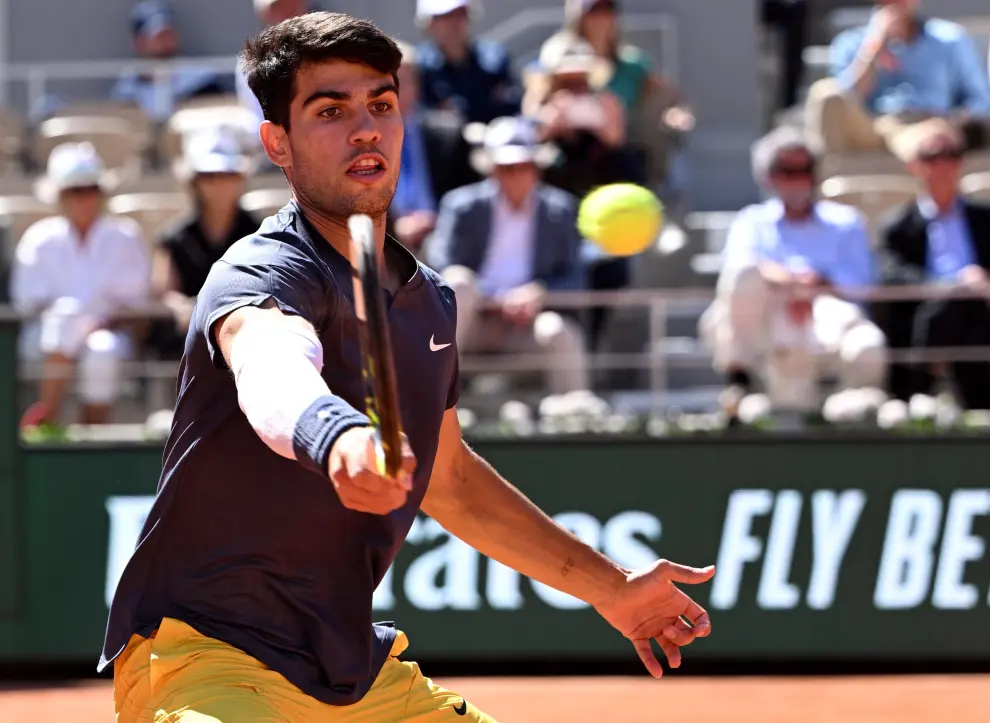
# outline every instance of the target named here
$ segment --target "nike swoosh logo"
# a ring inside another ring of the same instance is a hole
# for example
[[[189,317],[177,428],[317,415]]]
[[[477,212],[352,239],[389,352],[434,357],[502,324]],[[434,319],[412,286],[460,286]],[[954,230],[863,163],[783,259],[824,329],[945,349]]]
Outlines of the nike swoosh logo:
[[[452,708],[457,715],[461,716],[465,716],[467,712],[467,706],[466,701],[462,699],[460,706]]]
[[[431,336],[430,343],[430,347],[431,351],[436,352],[451,346],[451,343],[441,344],[439,345],[435,343],[434,336]]]

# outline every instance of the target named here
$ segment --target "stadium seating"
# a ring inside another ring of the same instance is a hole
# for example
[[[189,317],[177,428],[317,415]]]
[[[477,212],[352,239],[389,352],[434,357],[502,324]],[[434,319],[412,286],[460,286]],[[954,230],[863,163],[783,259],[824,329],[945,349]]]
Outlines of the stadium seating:
[[[247,211],[255,215],[259,220],[277,213],[291,198],[290,190],[286,187],[281,189],[277,188],[261,189],[247,192],[242,198],[241,205]]]
[[[61,108],[52,114],[52,118],[69,117],[75,117],[110,118],[122,121],[130,125],[134,134],[135,142],[141,153],[145,153],[152,147],[155,136],[155,129],[154,124],[144,110],[135,105],[106,100],[89,100],[84,102],[76,102]]]
[[[2,250],[2,257],[6,260],[12,259],[15,246],[29,226],[53,214],[55,210],[50,206],[42,202],[32,195],[12,195],[8,196],[0,196],[0,224],[3,228],[4,246]]]
[[[166,165],[182,153],[182,138],[192,130],[212,126],[226,126],[244,130],[244,134],[257,135],[255,116],[250,111],[239,105],[224,104],[211,104],[195,105],[178,110],[169,120],[160,137],[158,151],[161,162]]]
[[[25,148],[24,142],[26,131],[24,120],[15,112],[8,108],[0,108],[0,176],[10,176],[18,174],[23,171],[23,155]]]
[[[834,177],[823,182],[821,188],[822,197],[836,202],[854,206],[862,212],[866,219],[870,234],[871,242],[875,241],[878,223],[884,214],[895,207],[908,202],[915,197],[918,191],[918,183],[910,176],[888,175],[876,175],[874,176]]]
[[[187,193],[181,192],[162,193],[133,193],[117,195],[109,199],[108,209],[111,213],[129,217],[136,221],[141,228],[143,238],[151,249],[163,233],[191,210],[193,204]]]
[[[990,201],[990,172],[984,173],[971,174],[963,178],[960,186],[963,193],[976,198]]]
[[[104,116],[63,116],[50,118],[39,124],[35,146],[35,159],[43,169],[52,150],[63,143],[88,141],[93,144],[108,169],[114,170],[123,178],[137,177],[144,167],[141,151],[141,138],[129,122],[119,118]]]

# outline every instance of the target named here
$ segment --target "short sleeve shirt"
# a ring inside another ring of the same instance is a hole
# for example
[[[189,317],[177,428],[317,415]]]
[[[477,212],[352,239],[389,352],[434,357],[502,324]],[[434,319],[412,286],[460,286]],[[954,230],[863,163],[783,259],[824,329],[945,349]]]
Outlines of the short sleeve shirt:
[[[132,634],[149,635],[165,616],[182,620],[203,634],[239,648],[276,671],[312,697],[327,703],[342,705],[358,702],[372,685],[396,637],[391,623],[372,624],[372,597],[409,530],[429,483],[444,412],[456,403],[459,391],[454,293],[442,280],[396,243],[397,253],[408,261],[409,279],[388,302],[388,320],[395,358],[402,421],[418,463],[407,505],[385,516],[344,509],[328,479],[276,454],[259,439],[238,407],[235,385],[211,334],[216,321],[237,308],[273,300],[283,311],[311,321],[324,348],[323,377],[332,391],[358,409],[363,409],[361,363],[349,263],[310,227],[294,201],[263,223],[258,232],[235,243],[212,269],[198,297],[180,369],[179,395],[156,500],[114,596],[100,670],[119,654]]]

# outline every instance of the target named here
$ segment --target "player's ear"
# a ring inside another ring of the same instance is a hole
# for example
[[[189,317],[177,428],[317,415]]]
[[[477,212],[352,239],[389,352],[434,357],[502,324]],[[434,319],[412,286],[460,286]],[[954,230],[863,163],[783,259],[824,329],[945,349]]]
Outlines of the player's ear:
[[[265,119],[260,126],[260,137],[268,158],[272,163],[281,168],[291,166],[291,151],[286,132],[283,127]]]

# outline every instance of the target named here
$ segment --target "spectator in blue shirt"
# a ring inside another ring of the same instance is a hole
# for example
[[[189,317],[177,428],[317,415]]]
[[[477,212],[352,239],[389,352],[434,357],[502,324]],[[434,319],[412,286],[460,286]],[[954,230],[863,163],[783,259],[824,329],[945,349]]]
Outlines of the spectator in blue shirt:
[[[398,184],[388,215],[389,232],[408,248],[418,254],[427,236],[434,230],[439,199],[451,190],[481,180],[470,166],[470,148],[464,137],[459,116],[449,111],[428,110],[421,108],[419,75],[416,49],[403,43],[399,43],[403,56],[398,74],[401,91],[399,101],[405,131]]]
[[[499,117],[516,115],[520,110],[521,90],[513,75],[508,55],[501,45],[488,41],[472,39],[470,35],[471,9],[477,0],[418,0],[417,20],[431,39],[420,47],[419,53],[422,87],[422,104],[428,108],[451,110],[459,113],[464,122],[488,123]]]
[[[699,332],[712,351],[716,368],[727,375],[729,388],[724,400],[730,419],[739,400],[751,389],[753,373],[764,377],[771,400],[781,407],[809,411],[818,404],[817,385],[824,363],[837,367],[843,387],[880,386],[886,370],[885,340],[879,329],[871,322],[861,306],[843,298],[843,290],[874,284],[874,266],[864,220],[856,208],[816,199],[816,159],[800,132],[786,126],[770,134],[754,147],[754,167],[757,180],[771,196],[767,201],[742,209],[730,225],[715,302],[703,316]]]
[[[817,83],[810,96],[809,122],[820,135],[825,152],[842,152],[886,147],[895,151],[897,135],[912,125],[932,117],[946,117],[963,130],[971,147],[985,145],[990,118],[990,79],[972,40],[961,26],[945,20],[923,17],[918,10],[920,0],[877,0],[879,6],[868,25],[846,31],[834,40],[831,49],[832,82]]]
[[[883,284],[937,284],[947,291],[963,289],[976,294],[976,298],[947,293],[936,299],[874,304],[873,316],[885,331],[892,347],[949,348],[990,346],[990,205],[962,197],[959,190],[964,146],[960,133],[944,120],[934,119],[918,126],[905,141],[909,169],[923,188],[917,199],[892,213],[880,233],[880,276]],[[983,361],[956,361],[947,366],[963,406],[969,409],[990,409],[990,363]],[[929,394],[935,384],[930,365],[894,364],[890,369],[889,388],[891,395],[907,402],[915,393]]]
[[[130,73],[120,77],[111,93],[113,100],[139,105],[154,121],[163,122],[175,111],[178,102],[194,96],[222,92],[226,90],[221,78],[208,68],[185,68],[169,71],[164,82],[158,83],[152,74]],[[133,7],[130,18],[131,30],[135,52],[140,58],[150,60],[167,60],[176,56],[180,44],[171,8],[168,4],[159,0],[144,0]]]

